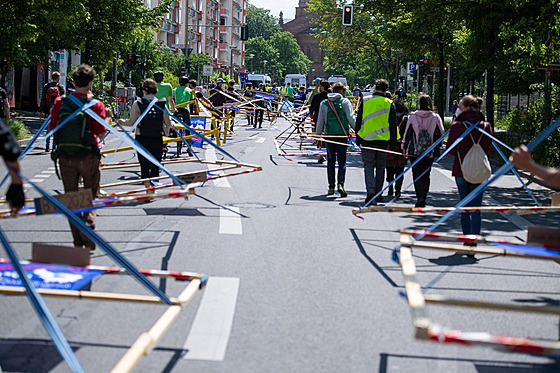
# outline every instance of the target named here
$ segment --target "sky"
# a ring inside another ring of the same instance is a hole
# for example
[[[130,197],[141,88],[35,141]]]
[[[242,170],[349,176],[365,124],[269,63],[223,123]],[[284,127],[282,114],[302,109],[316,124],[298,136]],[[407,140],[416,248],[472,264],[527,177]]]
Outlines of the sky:
[[[298,5],[299,1],[297,0],[280,0],[282,1],[274,0],[249,0],[249,3],[260,8],[268,9],[272,12],[269,13],[278,19],[280,11],[282,11],[284,15],[284,19],[292,20],[295,16],[295,9]]]

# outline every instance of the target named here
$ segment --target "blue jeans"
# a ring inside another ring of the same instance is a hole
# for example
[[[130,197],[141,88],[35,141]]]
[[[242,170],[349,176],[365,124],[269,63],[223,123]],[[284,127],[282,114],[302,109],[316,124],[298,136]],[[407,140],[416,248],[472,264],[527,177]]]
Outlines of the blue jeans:
[[[386,162],[386,153],[384,152],[365,149],[362,149],[361,152],[363,163],[366,188],[367,194],[375,194],[382,190],[384,182]]]
[[[461,217],[460,217],[463,234],[475,234],[479,235],[481,231],[481,212],[474,212],[472,213],[460,213]],[[481,184],[472,184],[467,181],[462,177],[456,177],[456,182],[461,200],[465,198],[469,194]],[[477,207],[481,206],[483,197],[483,191],[472,200],[465,206],[472,207]]]
[[[328,182],[329,188],[335,188],[335,170],[336,162],[338,162],[338,172],[337,176],[338,184],[344,185],[345,180],[346,166],[346,154],[347,148],[345,144],[326,143],[327,153],[327,172]]]

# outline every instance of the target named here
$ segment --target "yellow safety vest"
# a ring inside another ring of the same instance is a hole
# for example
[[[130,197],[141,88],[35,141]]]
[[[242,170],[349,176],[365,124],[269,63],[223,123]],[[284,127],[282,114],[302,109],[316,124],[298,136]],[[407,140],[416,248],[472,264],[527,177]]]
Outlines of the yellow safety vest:
[[[388,98],[381,96],[371,96],[363,100],[363,105],[362,124],[358,134],[361,138],[367,141],[382,140],[386,141],[390,140],[389,117],[392,101]]]
[[[284,95],[288,94],[287,93],[287,88],[286,86],[282,86],[280,89],[280,93]]]

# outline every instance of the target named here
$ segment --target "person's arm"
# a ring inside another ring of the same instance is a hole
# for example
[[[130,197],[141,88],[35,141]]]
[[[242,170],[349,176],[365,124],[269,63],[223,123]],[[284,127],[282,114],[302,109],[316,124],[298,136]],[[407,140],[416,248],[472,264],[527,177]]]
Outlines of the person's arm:
[[[359,103],[358,110],[356,117],[355,126],[355,132],[358,133],[361,128],[362,123],[363,109],[363,101]]]
[[[58,88],[60,96],[64,96],[65,94],[65,88],[60,84],[58,84]]]
[[[396,109],[394,103],[391,103],[390,111],[389,116],[389,123],[390,139],[389,144],[392,149],[395,149],[397,144],[397,122]]]
[[[348,121],[348,123],[352,129],[355,129],[356,119],[353,114],[353,108],[352,104],[348,99],[344,99],[343,102],[343,108]]]
[[[534,161],[529,150],[526,145],[521,145],[514,150],[514,152],[510,155],[509,159],[516,168],[526,171],[541,179],[548,185],[553,187],[560,188],[560,170],[558,169],[546,167],[540,165]]]
[[[124,125],[133,125],[140,116],[141,112],[137,101],[135,101],[132,106],[130,113],[129,119],[126,120],[122,118],[118,120],[119,124]]]
[[[170,134],[170,130],[173,128],[175,128],[173,124],[171,122],[169,115],[168,115],[165,113],[164,112],[163,119],[163,126],[164,134],[167,136],[171,135]]]
[[[321,103],[319,107],[319,111],[317,120],[316,131],[316,135],[322,136],[324,127],[327,117],[327,107],[325,104]]]
[[[8,121],[10,120],[11,116],[10,111],[10,107],[9,102],[7,97],[6,96],[3,100],[4,110],[5,116],[5,120]]]

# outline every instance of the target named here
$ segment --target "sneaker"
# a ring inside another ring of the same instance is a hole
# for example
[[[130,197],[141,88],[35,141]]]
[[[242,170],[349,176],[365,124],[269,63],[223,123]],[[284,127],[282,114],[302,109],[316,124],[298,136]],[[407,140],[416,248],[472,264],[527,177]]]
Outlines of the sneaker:
[[[415,205],[415,208],[422,208],[426,207],[426,201],[424,200],[418,200]]]
[[[337,190],[341,197],[347,197],[347,193],[343,185],[342,184],[338,184],[337,186]]]
[[[318,160],[319,165],[320,164],[323,164],[326,160],[324,156],[321,155]]]
[[[383,203],[384,201],[383,195],[382,197],[381,195],[379,196],[374,200],[379,203]]]
[[[45,152],[50,152],[50,147],[48,146],[45,147]]]
[[[393,186],[390,186],[388,190],[388,196],[391,197],[393,196]]]
[[[334,188],[329,188],[328,191],[327,195],[334,195],[335,191]]]
[[[376,204],[376,203],[374,200],[372,203],[372,201],[374,198],[375,194],[367,194],[367,196],[365,200],[365,204],[366,204],[370,203],[368,204],[375,206]]]

